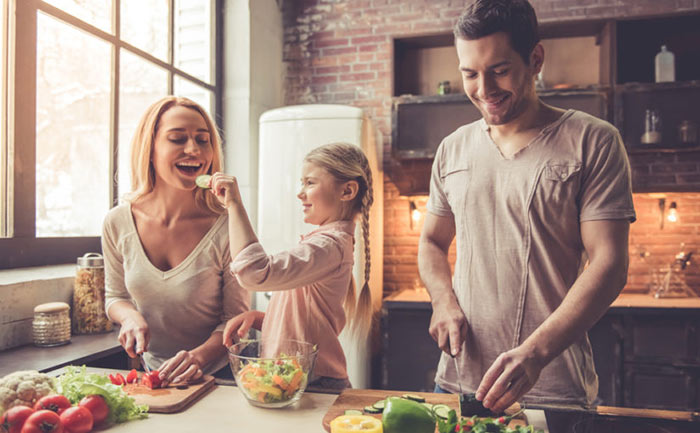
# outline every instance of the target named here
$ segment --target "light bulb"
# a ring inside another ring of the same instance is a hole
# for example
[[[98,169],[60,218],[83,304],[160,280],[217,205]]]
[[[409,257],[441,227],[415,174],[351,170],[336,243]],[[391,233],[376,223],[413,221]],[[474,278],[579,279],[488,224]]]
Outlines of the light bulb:
[[[669,212],[668,213],[667,218],[669,222],[674,223],[678,222],[678,217],[677,206],[676,202],[672,202],[669,208]]]
[[[417,223],[418,222],[419,222],[421,218],[421,214],[419,210],[417,209],[413,209],[411,213],[412,220]]]

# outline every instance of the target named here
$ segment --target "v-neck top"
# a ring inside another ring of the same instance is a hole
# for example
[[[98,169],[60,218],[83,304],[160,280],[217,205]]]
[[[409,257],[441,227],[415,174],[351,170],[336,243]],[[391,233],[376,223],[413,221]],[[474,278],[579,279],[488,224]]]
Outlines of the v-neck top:
[[[559,305],[581,272],[586,261],[580,230],[581,221],[616,219],[635,220],[629,163],[619,132],[610,124],[582,112],[569,110],[547,127],[526,146],[509,159],[504,158],[488,133],[488,127],[483,119],[462,127],[443,140],[437,152],[432,171],[428,211],[436,215],[454,217],[457,255],[453,279],[454,292],[468,322],[466,342],[459,356],[462,390],[474,393],[486,371],[499,354],[520,345]],[[539,380],[522,401],[531,402],[591,403],[597,394],[597,382],[589,340],[585,336],[567,349],[542,370]],[[456,371],[452,359],[443,352],[435,382],[449,391],[458,391]]]
[[[131,302],[144,317],[149,326],[150,342],[144,358],[151,368],[157,368],[165,361],[181,350],[190,350],[202,344],[216,331],[222,331],[227,320],[249,309],[250,296],[248,291],[242,288],[228,270],[231,261],[229,245],[227,215],[221,215],[184,260],[172,269],[163,271],[154,266],[147,256],[137,231],[130,207],[128,203],[113,208],[106,216],[103,227],[102,246],[105,262],[105,310],[118,301]],[[203,369],[207,373],[212,373],[227,364],[225,356]]]
[[[347,380],[346,359],[338,337],[345,325],[346,321],[343,304],[352,277],[355,222],[349,221],[336,221],[322,226],[303,236],[299,244],[286,251],[268,256],[258,241],[243,249],[233,260],[231,270],[243,287],[253,290],[274,290],[267,308],[262,327],[262,338],[273,343],[285,338],[304,341],[318,345],[318,353],[313,373],[315,377],[327,377]],[[279,355],[278,351],[274,345],[267,347],[271,356]]]

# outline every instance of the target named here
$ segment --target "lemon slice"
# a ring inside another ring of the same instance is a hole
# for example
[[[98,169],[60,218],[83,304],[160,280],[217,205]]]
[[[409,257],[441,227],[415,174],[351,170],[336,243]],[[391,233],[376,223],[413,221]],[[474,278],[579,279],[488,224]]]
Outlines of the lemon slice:
[[[212,176],[207,174],[203,174],[205,175],[200,175],[196,178],[195,182],[198,187],[205,189],[209,189],[209,183]]]
[[[350,433],[354,432],[373,433],[382,433],[383,430],[381,421],[373,417],[365,415],[341,415],[330,422],[330,433]]]

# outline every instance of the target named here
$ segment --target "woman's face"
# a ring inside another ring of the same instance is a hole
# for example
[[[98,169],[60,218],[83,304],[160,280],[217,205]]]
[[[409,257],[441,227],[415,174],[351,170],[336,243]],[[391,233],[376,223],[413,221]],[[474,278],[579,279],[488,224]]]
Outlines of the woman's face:
[[[157,130],[151,160],[155,171],[156,187],[166,185],[179,189],[193,190],[196,186],[195,181],[197,176],[207,173],[211,165],[214,153],[209,130],[203,117],[193,109],[182,106],[173,106],[161,115]]]
[[[302,202],[304,217],[304,222],[315,225],[323,225],[340,219],[343,212],[343,184],[339,183],[328,171],[310,162],[304,162],[302,169],[301,189],[297,196]]]

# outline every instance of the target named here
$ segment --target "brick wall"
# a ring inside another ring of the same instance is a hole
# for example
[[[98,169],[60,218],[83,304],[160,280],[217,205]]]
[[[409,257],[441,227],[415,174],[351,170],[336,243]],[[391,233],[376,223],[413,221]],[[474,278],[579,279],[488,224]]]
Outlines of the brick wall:
[[[390,148],[390,127],[392,80],[392,37],[442,32],[448,32],[467,1],[463,0],[298,0],[285,2],[285,34],[284,57],[287,66],[285,88],[285,104],[322,103],[348,104],[363,108],[375,121],[383,135],[385,156]],[[387,176],[384,187],[385,197],[385,295],[399,288],[412,287],[417,276],[415,258],[419,231],[409,227],[408,198],[399,196],[396,188]],[[655,15],[700,9],[700,0],[531,0],[541,22]],[[665,170],[664,166],[651,161],[649,166],[634,168],[656,176],[651,170]],[[649,235],[646,241],[667,250],[673,250],[673,244],[655,244],[656,237]],[[661,239],[684,236],[684,232],[670,235],[670,230],[666,229]],[[683,173],[686,181],[694,176],[700,181],[697,170]],[[631,282],[637,281],[638,266],[633,262]],[[693,196],[683,196],[682,201],[698,200]],[[638,235],[633,234],[634,239],[646,239]],[[640,196],[635,199],[648,204]],[[633,227],[644,227],[638,223]]]

